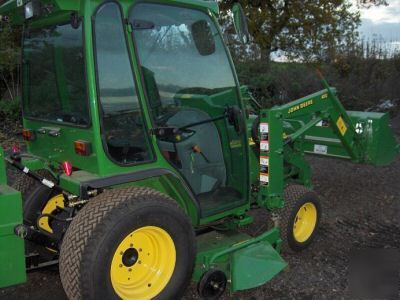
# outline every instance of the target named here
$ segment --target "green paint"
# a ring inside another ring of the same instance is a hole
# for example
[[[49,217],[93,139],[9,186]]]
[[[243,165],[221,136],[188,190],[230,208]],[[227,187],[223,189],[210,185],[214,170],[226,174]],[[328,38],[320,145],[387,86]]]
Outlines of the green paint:
[[[232,284],[231,289],[233,292],[241,290],[245,290],[257,287],[269,281],[284,269],[288,265],[281,257],[271,244],[265,241],[261,241],[234,252],[231,258],[231,278]]]
[[[0,288],[22,283],[26,281],[24,247],[24,240],[14,234],[14,227],[17,225],[22,223],[22,203],[20,193],[11,188],[6,185],[4,158],[3,150],[0,147]]]
[[[204,273],[211,269],[217,269],[223,271],[232,283],[231,288],[231,292],[255,287],[263,284],[272,278],[287,266],[287,265],[278,253],[280,249],[279,229],[274,228],[256,237],[252,237],[246,234],[234,231],[216,232],[212,232],[201,235],[197,237],[198,253],[196,260],[195,269],[193,276],[193,281],[199,281]]]

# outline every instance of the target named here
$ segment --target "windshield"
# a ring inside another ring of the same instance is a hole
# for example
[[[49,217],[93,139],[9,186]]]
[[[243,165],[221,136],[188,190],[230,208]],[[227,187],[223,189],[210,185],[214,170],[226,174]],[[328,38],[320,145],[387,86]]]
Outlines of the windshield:
[[[210,17],[201,11],[179,7],[155,4],[140,3],[135,6],[132,12],[130,21],[133,25],[135,42],[137,47],[148,94],[154,113],[154,107],[176,106],[182,96],[197,95],[211,95],[228,91],[235,91],[235,80],[222,39],[216,27]]]
[[[203,216],[207,216],[242,205],[246,201],[247,185],[243,178],[247,170],[247,161],[243,159],[247,137],[237,130],[233,123],[226,115],[229,108],[240,112],[240,100],[233,70],[224,44],[216,24],[208,14],[202,11],[179,6],[144,3],[138,3],[132,9],[129,22],[132,26],[134,40],[137,50],[147,98],[149,103],[154,125],[161,133],[157,141],[162,154],[179,172],[185,178],[199,203]],[[180,134],[175,134],[175,130],[163,130],[166,128],[179,128]]]
[[[28,117],[62,123],[67,123],[84,126],[89,125],[89,118],[86,94],[86,87],[83,49],[82,30],[81,26],[75,30],[70,24],[66,24],[36,29],[27,29],[24,36],[23,66],[24,70],[24,98],[23,105],[25,117]]]

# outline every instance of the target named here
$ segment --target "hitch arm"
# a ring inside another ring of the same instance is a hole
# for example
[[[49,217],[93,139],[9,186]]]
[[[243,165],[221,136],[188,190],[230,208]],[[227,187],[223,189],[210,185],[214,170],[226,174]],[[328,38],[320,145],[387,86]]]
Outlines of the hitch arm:
[[[54,182],[45,178],[45,177],[39,175],[34,172],[33,172],[27,167],[18,162],[16,158],[13,158],[5,157],[5,160],[11,165],[17,169],[23,172],[28,176],[36,180],[42,184],[50,189],[54,189],[62,192],[63,191],[61,187],[60,187]]]

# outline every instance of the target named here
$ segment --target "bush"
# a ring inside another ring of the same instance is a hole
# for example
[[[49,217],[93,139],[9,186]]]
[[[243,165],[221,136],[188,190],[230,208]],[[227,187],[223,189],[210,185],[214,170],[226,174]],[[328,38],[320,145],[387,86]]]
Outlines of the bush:
[[[19,97],[18,97],[14,99],[16,100],[8,100],[2,99],[4,100],[0,100],[0,115],[2,118],[6,118],[10,120],[16,121],[21,119],[21,105]]]
[[[350,57],[335,60],[330,64],[324,64],[286,63],[272,62],[268,64],[258,61],[236,62],[239,80],[242,85],[248,85],[254,96],[266,107],[283,104],[297,99],[320,90],[323,88],[315,70],[320,69],[331,86],[336,88],[339,98],[348,110],[365,110],[378,104],[385,100],[395,100],[399,98],[400,92],[400,87],[398,83],[400,76],[400,57],[385,59]]]

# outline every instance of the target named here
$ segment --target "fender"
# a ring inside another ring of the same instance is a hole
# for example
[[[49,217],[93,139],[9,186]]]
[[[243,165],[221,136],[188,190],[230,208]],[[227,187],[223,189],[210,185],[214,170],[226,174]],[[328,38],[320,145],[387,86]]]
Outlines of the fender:
[[[165,168],[154,168],[145,170],[132,172],[133,173],[120,174],[113,176],[98,178],[80,182],[80,197],[84,199],[89,199],[88,191],[92,189],[119,188],[117,186],[130,184],[134,186],[136,185],[140,185],[140,182],[150,178],[154,179],[156,178],[171,177],[179,182],[183,188],[183,193],[187,194],[183,196],[181,191],[172,192],[174,191],[161,190],[153,187],[163,193],[167,194],[171,197],[185,210],[189,217],[191,217],[193,225],[198,226],[201,214],[200,206],[195,196],[186,181],[175,173]],[[178,200],[170,194],[180,193]],[[190,203],[184,200],[184,198],[190,199]],[[192,210],[190,206],[193,206]]]

